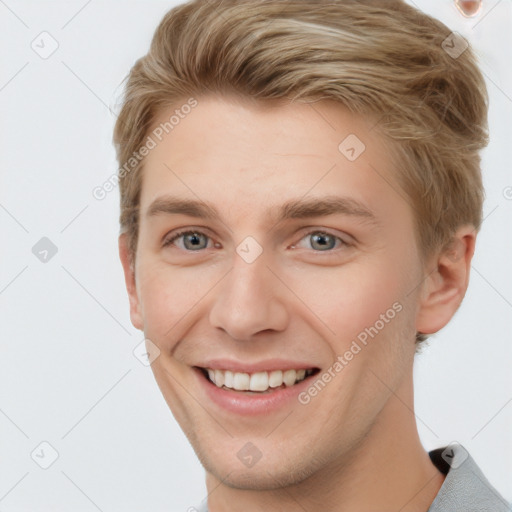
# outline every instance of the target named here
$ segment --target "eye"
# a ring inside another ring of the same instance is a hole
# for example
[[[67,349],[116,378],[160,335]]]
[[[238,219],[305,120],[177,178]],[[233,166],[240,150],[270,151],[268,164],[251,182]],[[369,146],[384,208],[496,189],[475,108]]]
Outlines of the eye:
[[[328,232],[319,230],[314,230],[316,231],[311,231],[304,236],[301,240],[310,239],[310,247],[314,249],[316,253],[317,252],[332,252],[331,250],[336,248],[336,245],[339,240],[338,248],[346,246],[350,246],[350,244],[341,238],[335,235]],[[293,248],[297,247],[295,244],[291,246]]]
[[[174,242],[182,237],[184,246],[178,247],[187,251],[196,251],[201,250],[206,248],[209,237],[203,233],[197,230],[183,230],[172,235],[163,242],[163,248],[171,245],[175,245]],[[206,245],[203,244],[206,240]]]
[[[180,249],[190,252],[197,252],[208,248],[208,242],[212,238],[198,230],[189,230],[182,230],[176,233],[172,233],[164,241],[162,245],[164,247],[175,246]],[[309,238],[310,243],[308,248],[312,248],[316,252],[331,252],[336,248],[349,247],[351,244],[339,237],[329,232],[318,230],[313,230],[302,237],[301,241]],[[182,244],[174,243],[180,239],[182,240]],[[290,248],[295,248],[299,246],[294,244]],[[213,244],[217,247],[220,244]]]

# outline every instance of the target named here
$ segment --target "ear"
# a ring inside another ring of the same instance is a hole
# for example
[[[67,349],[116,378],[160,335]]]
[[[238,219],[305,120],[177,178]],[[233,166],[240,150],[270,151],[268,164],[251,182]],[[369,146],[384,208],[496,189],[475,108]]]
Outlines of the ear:
[[[456,312],[462,301],[468,287],[471,263],[475,248],[476,236],[476,229],[472,226],[464,226],[459,229],[454,236],[451,243],[437,254],[432,263],[425,271],[430,272],[423,284],[416,322],[416,330],[421,333],[430,334],[437,332],[447,324]]]
[[[119,236],[119,254],[124,272],[125,282],[129,298],[130,308],[130,315],[131,321],[134,327],[140,330],[143,330],[143,325],[140,302],[137,293],[135,278],[135,266],[130,255],[128,244],[128,237],[126,233],[124,233]]]

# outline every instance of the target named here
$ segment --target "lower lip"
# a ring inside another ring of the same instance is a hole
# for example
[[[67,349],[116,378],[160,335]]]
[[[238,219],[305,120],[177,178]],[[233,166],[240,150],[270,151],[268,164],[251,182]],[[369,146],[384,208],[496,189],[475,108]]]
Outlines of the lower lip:
[[[292,386],[278,389],[269,393],[253,394],[220,388],[208,380],[201,370],[193,368],[201,385],[209,399],[217,405],[230,412],[248,416],[269,413],[281,409],[287,405],[294,402],[298,403],[298,394],[306,389],[310,386],[310,377]]]

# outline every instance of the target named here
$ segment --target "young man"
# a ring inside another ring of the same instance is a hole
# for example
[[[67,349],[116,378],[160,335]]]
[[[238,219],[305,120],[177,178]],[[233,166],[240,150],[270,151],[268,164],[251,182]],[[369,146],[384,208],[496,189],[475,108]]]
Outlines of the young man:
[[[114,135],[120,166],[121,215],[120,256],[124,269],[133,325],[144,332],[155,378],[168,404],[206,470],[208,497],[202,507],[210,512],[259,511],[505,511],[509,507],[460,444],[428,452],[422,447],[415,422],[412,372],[415,353],[422,342],[449,322],[465,295],[476,236],[481,223],[483,197],[479,152],[487,143],[487,92],[470,47],[447,27],[401,1],[208,1],[186,3],[168,12],[156,30],[149,53],[132,68]]]

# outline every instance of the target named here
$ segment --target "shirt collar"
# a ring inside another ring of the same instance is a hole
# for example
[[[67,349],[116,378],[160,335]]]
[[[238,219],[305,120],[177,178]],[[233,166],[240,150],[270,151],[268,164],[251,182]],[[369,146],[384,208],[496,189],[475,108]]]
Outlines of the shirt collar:
[[[446,477],[436,497],[427,512],[444,512],[456,510],[463,510],[467,512],[478,511],[511,512],[510,506],[486,478],[474,460],[463,446],[455,442],[447,446],[430,451],[429,455],[433,463]]]

